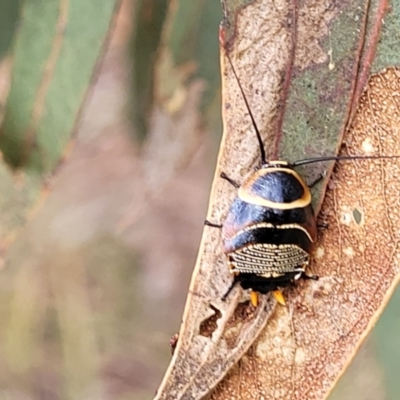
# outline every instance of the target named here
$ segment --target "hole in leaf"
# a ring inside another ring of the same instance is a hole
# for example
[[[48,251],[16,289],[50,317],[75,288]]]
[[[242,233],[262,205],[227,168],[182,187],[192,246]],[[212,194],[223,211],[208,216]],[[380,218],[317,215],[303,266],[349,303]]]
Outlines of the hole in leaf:
[[[229,320],[228,320],[226,328],[224,333],[224,337],[226,344],[229,348],[235,348],[237,345],[240,338],[240,333],[242,330],[242,328],[245,324],[253,319],[256,308],[253,307],[249,301],[238,303],[238,304],[233,314]]]
[[[207,337],[211,337],[213,333],[217,328],[217,320],[222,316],[221,312],[217,308],[210,304],[210,308],[214,311],[214,314],[208,318],[203,321],[200,325],[200,327],[199,331],[200,335]]]
[[[362,214],[357,208],[354,208],[352,212],[354,220],[357,224],[358,225],[360,225],[361,224],[363,215]]]
[[[244,321],[248,321],[246,320],[251,319],[254,314],[254,312],[255,308],[251,305],[249,301],[245,301],[245,302],[238,303],[238,304],[233,315],[229,321],[228,320],[228,325],[229,323],[233,323],[237,320]]]

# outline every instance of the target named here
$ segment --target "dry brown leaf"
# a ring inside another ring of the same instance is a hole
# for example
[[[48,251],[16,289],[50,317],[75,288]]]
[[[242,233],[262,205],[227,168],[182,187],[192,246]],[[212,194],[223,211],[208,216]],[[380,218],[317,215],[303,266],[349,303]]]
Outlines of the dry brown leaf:
[[[261,303],[256,310],[248,304],[248,295],[237,287],[225,303],[221,299],[232,280],[222,250],[221,235],[218,229],[206,226],[188,296],[179,337],[173,358],[155,399],[201,399],[210,392],[252,345],[251,349],[213,394],[213,399],[280,398],[318,398],[326,392],[361,338],[369,319],[379,307],[380,301],[366,312],[363,307],[370,292],[365,290],[372,281],[369,274],[349,269],[351,277],[347,278],[344,269],[349,267],[345,262],[361,259],[372,268],[373,262],[369,249],[360,250],[359,246],[344,245],[345,240],[356,240],[345,232],[340,219],[344,211],[338,208],[341,193],[356,199],[349,206],[348,215],[363,216],[368,223],[371,204],[376,208],[374,197],[359,196],[367,169],[369,179],[375,179],[383,189],[385,183],[382,177],[377,179],[371,172],[390,170],[392,163],[383,160],[342,164],[338,170],[338,174],[356,171],[358,179],[355,183],[335,174],[339,190],[342,181],[351,187],[330,193],[325,208],[326,220],[332,225],[323,237],[316,254],[324,265],[316,263],[316,271],[322,277],[319,282],[302,284],[288,293],[288,308],[278,307],[270,296],[261,296]],[[291,21],[293,10],[287,2],[265,2],[257,1],[242,9],[235,23],[239,33],[230,52],[236,70],[246,79],[245,90],[270,157],[277,158],[282,118],[292,67],[300,69],[324,62],[323,52],[317,52],[315,46],[326,33],[325,29],[340,10],[334,7],[326,14],[326,2],[320,2],[324,18],[319,20],[321,28],[313,36],[308,28],[296,37],[293,33]],[[208,220],[217,223],[222,222],[236,193],[229,184],[218,177],[222,171],[240,183],[259,161],[256,138],[239,87],[223,54],[221,62],[224,97],[224,136],[211,198]],[[338,86],[338,91],[347,99],[332,110],[344,119],[354,64],[345,70],[344,84]],[[313,152],[319,140],[326,141],[326,132],[332,128],[336,137],[340,136],[339,127],[323,126],[321,138],[308,144]],[[366,138],[365,131],[352,138],[348,151],[358,154],[364,154],[356,140]],[[377,146],[375,135],[369,141],[380,154],[396,154],[396,147]],[[366,222],[350,227],[350,233],[366,237]],[[325,343],[337,347],[337,343],[345,345],[345,351],[340,347],[337,354],[331,348],[326,355]],[[395,200],[376,196],[376,202],[384,206]],[[331,317],[334,310],[333,317],[354,311],[348,321]],[[318,354],[321,365],[313,365],[313,354]],[[378,290],[382,299],[390,283]],[[293,40],[297,40],[296,63],[294,59]],[[315,52],[304,50],[313,43]],[[298,146],[289,142],[295,149],[294,155],[300,151]],[[376,265],[384,265],[387,271],[391,268],[382,261]],[[333,237],[340,241],[341,247],[333,243]],[[374,188],[374,196],[383,195]],[[318,13],[302,15],[311,15],[318,20]],[[261,331],[260,339],[252,346]],[[360,213],[354,212],[355,203]],[[328,373],[322,368],[329,365]],[[225,38],[230,45],[231,36]],[[325,53],[325,62],[330,58]],[[392,229],[392,238],[397,233]],[[333,364],[327,363],[330,356]]]
[[[325,398],[382,312],[399,279],[400,259],[400,201],[399,160],[380,160],[340,162],[335,171],[323,205],[321,217],[330,225],[326,232],[322,232],[314,256],[313,271],[320,276],[320,281],[311,283],[305,281],[289,291],[287,307],[277,307],[275,312],[251,350],[230,373],[213,394],[212,399],[320,399]],[[371,79],[368,90],[364,93],[352,127],[345,136],[346,151],[342,154],[400,154],[400,70],[389,69]]]
[[[220,300],[232,280],[222,250],[220,230],[207,227],[201,245],[186,305],[178,342],[171,363],[157,394],[156,399],[199,399],[208,394],[249,348],[262,329],[271,313],[275,303],[269,296],[264,296],[259,307],[255,310],[248,306],[248,295],[242,299],[242,290],[235,290],[226,302]],[[261,58],[261,62],[267,68],[262,75],[251,74],[250,54],[246,53],[246,31],[243,35],[242,49],[238,51],[238,66],[243,72],[256,79],[251,82],[251,89],[257,87],[259,91],[259,95],[254,104],[258,104],[253,112],[259,116],[258,124],[262,127],[270,125],[269,134],[280,123],[275,104],[282,102],[281,80],[292,60],[292,44],[290,27],[284,25],[292,12],[286,6],[278,10],[274,4],[257,10],[259,26],[250,32],[257,34],[257,46],[253,45],[252,50],[257,51],[268,48],[268,55]],[[225,70],[225,58],[221,58],[225,85],[233,85],[229,89],[231,97],[225,97],[225,107],[238,112],[230,114],[237,117],[225,122],[224,133],[240,127],[244,130],[235,135],[226,136],[224,142],[224,151],[218,160],[219,170],[217,170],[211,198],[216,200],[211,206],[208,219],[215,222],[222,221],[236,193],[228,184],[219,178],[220,171],[225,171],[234,179],[240,181],[249,171],[257,156],[255,136],[245,111],[243,99],[232,72]],[[268,66],[271,62],[277,64]],[[237,155],[235,159],[228,158]]]

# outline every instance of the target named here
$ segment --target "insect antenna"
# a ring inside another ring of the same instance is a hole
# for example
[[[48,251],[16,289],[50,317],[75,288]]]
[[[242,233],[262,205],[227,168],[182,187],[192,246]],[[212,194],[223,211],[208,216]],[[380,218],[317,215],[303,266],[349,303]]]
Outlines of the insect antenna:
[[[258,128],[253,115],[251,111],[250,107],[243,89],[236,72],[228,52],[226,52],[226,55],[232,69],[242,95],[247,109],[251,119],[257,138],[259,144],[261,160],[261,165],[263,165],[267,164],[266,159],[266,154],[263,142]]]
[[[334,161],[345,160],[367,159],[396,159],[400,158],[400,156],[392,155],[394,156],[326,156],[310,158],[297,161],[292,164],[292,166],[296,167],[297,166],[326,161],[331,161],[336,160]]]

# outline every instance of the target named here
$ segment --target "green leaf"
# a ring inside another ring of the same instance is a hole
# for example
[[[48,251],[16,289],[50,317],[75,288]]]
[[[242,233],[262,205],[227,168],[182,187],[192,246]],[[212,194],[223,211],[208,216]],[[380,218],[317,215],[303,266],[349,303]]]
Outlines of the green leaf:
[[[400,19],[400,0],[392,0],[389,7],[386,2],[376,1],[382,9],[384,6],[383,15],[383,23],[381,29],[381,34],[379,38],[379,43],[372,68],[373,72],[377,72],[389,66],[400,66],[400,54],[399,50],[400,36],[400,27],[399,23]]]
[[[104,44],[118,0],[89,1],[71,0],[36,0],[23,2],[22,16],[15,46],[14,63],[11,88],[6,106],[5,115],[0,140],[0,147],[7,161],[15,167],[22,167],[42,173],[51,173],[59,163],[64,151],[72,136],[77,118],[85,96],[91,82],[93,71]]]
[[[171,3],[166,10],[164,1],[154,4],[147,2],[140,3],[136,15],[136,29],[134,33],[133,59],[134,63],[134,122],[139,137],[143,138],[148,132],[148,121],[155,106],[160,106],[170,114],[175,114],[183,109],[192,83],[196,80],[207,82],[202,97],[202,111],[208,111],[212,106],[220,87],[219,58],[219,50],[217,38],[219,22],[221,18],[221,8],[219,3],[211,0],[196,2],[181,1]]]
[[[144,138],[147,131],[147,118],[149,115],[153,101],[153,81],[154,67],[157,57],[157,50],[160,44],[161,34],[167,12],[168,0],[162,0],[151,2],[144,0],[140,0],[136,3],[135,10],[135,20],[132,47],[133,83],[132,97],[133,105],[133,123],[136,128],[136,132],[139,138]]]
[[[0,3],[0,24],[1,28],[0,43],[0,61],[5,55],[9,49],[15,32],[18,19],[21,0],[2,0]]]

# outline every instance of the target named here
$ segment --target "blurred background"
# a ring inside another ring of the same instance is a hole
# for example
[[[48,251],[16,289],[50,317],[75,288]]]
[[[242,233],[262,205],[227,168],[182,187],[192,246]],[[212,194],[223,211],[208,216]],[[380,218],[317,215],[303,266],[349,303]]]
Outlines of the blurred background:
[[[13,90],[18,62],[23,66],[18,83],[35,68],[30,60],[18,61],[20,41],[30,20],[25,2],[13,0],[0,3],[0,115],[3,125],[0,141],[12,187],[20,194],[35,181],[36,188],[26,201],[26,215],[15,221],[6,211],[19,201],[7,198],[8,191],[3,188],[2,210],[10,235],[1,227],[3,256],[0,279],[0,399],[18,400],[23,399],[152,399],[170,360],[169,338],[178,330],[191,274],[201,236],[222,128],[218,36],[218,27],[222,14],[219,0],[184,1],[144,0],[115,2],[115,7],[105,19],[103,41],[97,53],[102,63],[93,63],[94,79],[87,78],[85,93],[75,108],[68,102],[62,111],[75,109],[67,142],[73,141],[73,150],[53,157],[56,161],[38,166],[36,151],[40,146],[39,140],[28,149],[28,156],[18,157],[12,150],[16,132],[15,121],[22,117],[15,111],[10,117],[10,100],[22,105],[30,93]],[[400,293],[396,293],[373,333],[363,346],[331,398],[336,399],[397,399],[400,388],[398,373],[400,369]],[[57,29],[46,33],[45,24],[35,26],[53,41],[52,49],[60,58],[66,56],[57,46],[57,38],[75,34],[75,43],[86,41],[87,35],[75,31],[58,17]],[[40,121],[40,91],[29,112],[33,121],[32,132],[37,132]],[[48,1],[38,0],[43,10],[33,21],[45,19]],[[76,83],[66,81],[60,94],[67,96],[68,88]],[[63,121],[56,121],[52,131],[55,136]],[[85,24],[97,24],[96,18],[85,18]],[[74,58],[84,63],[84,51]],[[73,17],[71,4],[65,15]],[[8,165],[18,166],[10,172]]]

